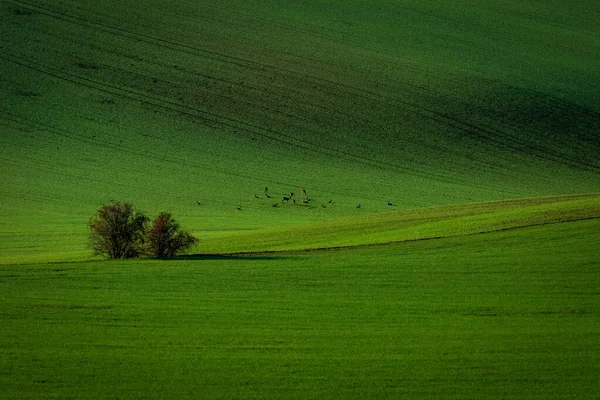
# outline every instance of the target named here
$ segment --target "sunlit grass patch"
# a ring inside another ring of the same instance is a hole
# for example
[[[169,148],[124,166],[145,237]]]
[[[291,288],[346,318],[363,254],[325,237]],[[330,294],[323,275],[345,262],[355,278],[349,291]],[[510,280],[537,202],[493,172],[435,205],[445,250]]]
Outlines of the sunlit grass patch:
[[[407,397],[423,399],[451,398],[532,399],[594,398],[598,374],[599,305],[597,299],[599,276],[598,259],[599,219],[591,219],[473,235],[324,251],[232,256],[189,256],[167,261],[134,260],[0,266],[0,325],[0,384],[6,398],[97,397],[98,393],[111,397],[248,398],[364,398]]]
[[[340,219],[301,225],[262,229],[236,233],[228,232],[216,233],[214,237],[208,236],[199,246],[200,252],[238,252],[296,250],[322,248],[369,245],[456,236],[462,236],[557,223],[600,218],[600,197],[596,195],[527,199],[512,201],[472,204],[402,211]]]

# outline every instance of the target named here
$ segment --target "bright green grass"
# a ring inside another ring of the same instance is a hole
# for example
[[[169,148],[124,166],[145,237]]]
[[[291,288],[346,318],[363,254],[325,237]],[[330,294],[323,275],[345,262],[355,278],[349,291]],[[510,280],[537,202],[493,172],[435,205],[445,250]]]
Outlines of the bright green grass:
[[[197,248],[204,253],[232,253],[310,249],[373,245],[446,237],[469,235],[521,228],[525,227],[591,219],[600,219],[600,195],[581,195],[575,196],[523,199],[521,200],[461,205],[383,213],[374,215],[358,216],[306,224],[239,232],[224,231],[207,235]]]
[[[308,398],[533,399],[597,399],[600,349],[599,253],[600,225],[597,219],[524,228],[517,230],[334,251],[285,253],[259,257],[205,257],[166,261],[97,262],[0,266],[0,399],[80,398]]]
[[[600,191],[600,31],[598,2],[514,1],[317,1],[148,1],[0,0],[0,398],[260,398],[596,398],[599,384],[598,338],[598,196],[552,197]],[[97,208],[112,199],[131,202],[151,215],[166,209],[203,240],[196,251],[222,253],[399,243],[333,251],[194,258],[169,261],[92,262],[86,244],[88,219]],[[308,189],[311,205],[272,207],[284,194]],[[263,187],[269,186],[272,199],[263,198]],[[69,259],[77,263],[42,264]],[[491,201],[523,199],[512,203]]]
[[[258,228],[248,225],[243,229],[216,228],[193,232],[201,241],[191,252],[198,254],[223,254],[313,249],[375,245],[435,238],[468,235],[579,220],[600,219],[600,194],[538,198],[426,208],[375,214],[363,213],[362,209],[354,209],[354,217],[327,219],[309,223],[280,225],[269,212],[273,212],[268,200],[255,199],[254,202],[263,202],[264,224]],[[50,231],[43,230],[24,219],[20,229],[0,235],[0,264],[29,263],[48,261],[63,261],[88,260],[93,257],[87,243],[87,225],[74,226],[73,221],[68,221]],[[285,205],[273,211],[280,214],[300,216],[315,212],[323,216],[331,208],[340,207],[336,204],[326,203],[326,208],[299,203]],[[241,224],[243,219],[241,211],[237,211],[230,216]],[[58,232],[57,237],[51,232]]]
[[[388,200],[402,210],[444,205],[600,191],[599,136],[600,51],[597,2],[585,1],[577,3],[492,1],[474,6],[472,2],[368,1],[323,2],[203,1],[144,1],[144,8],[132,1],[28,1],[6,0],[0,1],[0,235],[21,238],[8,252],[38,255],[27,243],[45,243],[70,259],[85,246],[85,225],[93,211],[111,199],[130,201],[151,214],[168,209],[191,231],[256,229],[354,216],[356,203],[369,215],[387,211]],[[305,187],[317,207],[294,212],[269,207],[284,194]],[[274,199],[253,201],[268,185]],[[319,207],[332,198],[337,207]]]

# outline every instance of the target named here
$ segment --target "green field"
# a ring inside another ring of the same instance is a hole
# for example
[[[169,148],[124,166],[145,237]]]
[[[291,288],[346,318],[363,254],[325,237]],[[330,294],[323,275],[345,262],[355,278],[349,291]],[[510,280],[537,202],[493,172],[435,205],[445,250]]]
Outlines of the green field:
[[[593,1],[388,1],[178,0],[172,1],[0,0],[0,398],[503,398],[595,398],[599,397],[600,219],[600,5]],[[89,217],[110,200],[128,201],[151,216],[166,209],[201,241],[189,256],[167,261],[140,260],[109,262],[93,256],[87,244]],[[297,204],[280,201],[294,191]]]
[[[600,223],[597,219],[492,233],[339,251],[283,253],[268,256],[192,257],[169,261],[88,262],[1,267],[0,274],[3,327],[1,331],[0,384],[3,398],[305,398],[534,399],[597,398],[600,372],[599,268]]]

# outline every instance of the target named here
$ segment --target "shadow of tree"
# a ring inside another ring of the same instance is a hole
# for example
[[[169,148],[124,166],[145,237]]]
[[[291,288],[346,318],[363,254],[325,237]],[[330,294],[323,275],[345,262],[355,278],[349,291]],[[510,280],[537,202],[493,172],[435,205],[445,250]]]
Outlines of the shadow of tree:
[[[182,255],[171,257],[166,260],[223,260],[244,260],[248,261],[271,260],[279,260],[288,258],[280,255],[270,255],[263,253],[259,254],[198,254]]]

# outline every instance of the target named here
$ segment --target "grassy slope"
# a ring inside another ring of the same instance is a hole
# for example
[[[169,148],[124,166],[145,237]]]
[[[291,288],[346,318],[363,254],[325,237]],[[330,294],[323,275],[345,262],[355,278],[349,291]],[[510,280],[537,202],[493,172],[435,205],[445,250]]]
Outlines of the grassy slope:
[[[203,239],[199,252],[286,250],[393,242],[404,243],[322,252],[301,252],[255,257],[194,257],[170,261],[92,262],[0,266],[0,385],[2,398],[160,397],[281,397],[540,398],[594,398],[598,387],[598,196],[556,196],[600,191],[599,155],[600,9],[596,2],[512,1],[469,2],[371,1],[320,2],[254,1],[144,1],[144,7],[126,1],[2,0],[0,8],[0,263],[86,259],[86,222],[95,209],[110,199],[130,200],[150,214],[166,208]],[[280,195],[307,187],[312,204],[272,208]],[[270,187],[272,199],[262,197],[264,186]]]
[[[599,369],[598,358],[600,304],[598,300],[600,220],[586,220],[478,235],[330,252],[309,252],[263,257],[200,257],[165,262],[141,261],[0,266],[0,388],[0,398],[211,398],[309,398],[532,399],[597,398]]]
[[[305,224],[238,232],[224,232],[219,235],[212,234],[202,241],[198,248],[205,253],[221,253],[304,250],[386,244],[390,243],[463,236],[573,221],[600,219],[600,195],[575,196],[540,198],[429,208],[351,217]]]
[[[96,208],[110,199],[129,200],[150,213],[168,208],[191,230],[200,233],[233,229],[252,229],[354,216],[357,202],[365,213],[388,211],[388,200],[401,209],[515,198],[599,191],[599,57],[598,6],[593,1],[573,4],[495,1],[484,5],[408,2],[293,2],[227,1],[215,5],[189,1],[169,2],[147,1],[142,9],[125,2],[7,1],[0,3],[1,33],[0,119],[1,195],[0,253],[28,253],[33,258],[71,258],[85,250],[85,223]],[[316,205],[296,211],[270,207],[279,196],[306,186]],[[252,199],[268,185],[274,199]],[[336,207],[319,207],[332,198]]]
[[[363,214],[361,209],[355,209],[354,216],[307,223],[298,223],[280,226],[269,226],[258,229],[222,229],[218,231],[208,230],[194,233],[200,238],[200,244],[194,249],[196,253],[206,254],[259,253],[298,250],[311,250],[376,245],[451,237],[458,237],[558,223],[600,219],[600,195],[590,194],[513,200],[446,206],[372,214]],[[53,248],[48,231],[39,230],[31,232],[19,232],[5,236],[9,244],[0,258],[0,264],[13,264],[29,262],[80,260],[91,259],[89,250],[74,251],[68,248]],[[283,212],[291,212],[300,215],[310,210],[312,206],[285,204]],[[77,234],[66,230],[60,234],[74,236]],[[85,235],[80,234],[78,240],[84,245]],[[34,247],[30,243],[32,238],[39,240]],[[327,203],[328,208],[336,207]]]

